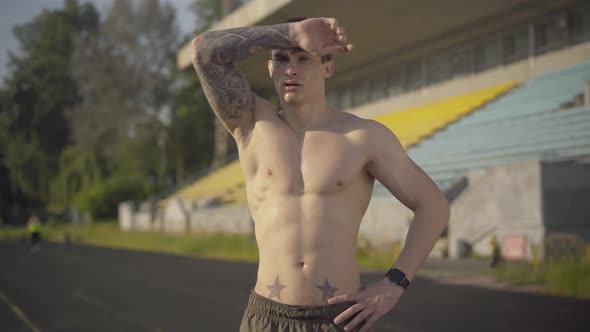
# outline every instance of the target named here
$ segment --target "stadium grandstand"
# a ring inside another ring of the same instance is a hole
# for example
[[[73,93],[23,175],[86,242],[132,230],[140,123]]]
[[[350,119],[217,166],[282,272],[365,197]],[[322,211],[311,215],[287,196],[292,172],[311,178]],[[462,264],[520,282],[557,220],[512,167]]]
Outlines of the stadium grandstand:
[[[463,257],[471,252],[485,256],[491,253],[490,239],[497,238],[506,259],[531,259],[537,255],[545,257],[555,252],[574,251],[590,239],[590,60],[590,1],[526,0],[500,1],[493,0],[337,1],[251,0],[232,2],[232,11],[210,29],[215,30],[244,26],[277,24],[290,17],[336,17],[345,27],[355,49],[349,54],[335,56],[335,75],[327,81],[328,103],[334,108],[383,123],[397,135],[410,157],[424,169],[446,195],[451,205],[451,220],[432,254],[452,258]],[[158,203],[158,211],[147,214],[124,205],[120,211],[122,228],[209,229],[241,232],[253,232],[239,162],[235,160],[188,185]],[[404,242],[413,214],[376,181],[371,201],[358,234],[374,243]],[[274,91],[265,66],[269,55],[260,53],[238,64],[256,91]],[[177,63],[180,68],[192,70],[190,44],[178,51]]]

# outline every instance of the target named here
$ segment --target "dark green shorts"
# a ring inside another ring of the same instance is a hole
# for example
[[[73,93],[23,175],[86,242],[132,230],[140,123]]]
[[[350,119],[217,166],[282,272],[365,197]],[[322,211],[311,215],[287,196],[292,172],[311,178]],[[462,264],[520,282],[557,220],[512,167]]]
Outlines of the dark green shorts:
[[[353,316],[336,326],[333,321],[337,316],[356,302],[352,301],[326,305],[306,306],[289,305],[272,300],[258,294],[252,289],[246,309],[240,327],[240,332],[289,331],[293,332],[330,331],[344,331],[343,327],[355,317]],[[364,322],[360,322],[354,331],[358,331]]]

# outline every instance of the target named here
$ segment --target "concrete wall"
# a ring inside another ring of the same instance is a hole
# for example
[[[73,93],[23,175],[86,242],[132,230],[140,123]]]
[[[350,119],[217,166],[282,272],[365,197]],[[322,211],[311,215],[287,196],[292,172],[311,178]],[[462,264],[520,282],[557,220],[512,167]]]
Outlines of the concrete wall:
[[[372,244],[377,246],[388,243],[399,242],[404,245],[409,226],[413,218],[414,213],[397,200],[391,198],[389,199],[372,199],[362,220],[359,231],[359,238],[362,238]]]
[[[198,232],[220,232],[246,234],[253,234],[254,226],[248,207],[239,205],[229,206],[216,205],[212,206],[203,206],[199,203],[177,198],[173,200],[164,208],[152,213],[140,210],[136,211],[132,203],[128,202],[121,203],[119,207],[119,221],[121,230],[162,230],[168,232],[177,233],[189,231]],[[372,199],[360,225],[359,237],[375,246],[397,242],[404,244],[410,222],[413,220],[413,212],[396,199]]]
[[[190,231],[190,214],[193,209],[194,202],[186,199],[180,198],[175,198],[169,202],[163,210],[163,214],[160,223],[160,229],[167,232],[181,232]]]
[[[475,253],[481,255],[489,255],[491,248],[490,243],[491,237],[495,235],[502,246],[506,235],[525,235],[528,242],[540,243],[543,237],[541,190],[541,168],[538,161],[525,161],[492,168],[482,172],[468,174],[469,187],[451,204],[451,214],[449,226],[449,254],[451,258],[458,258],[460,253],[459,241],[463,240],[470,244]],[[527,257],[532,259],[532,252],[529,247],[526,253]]]
[[[134,219],[135,223],[134,226],[134,230],[144,231],[153,230],[154,230],[155,227],[153,218],[152,213],[139,211],[135,213]]]
[[[118,214],[119,226],[122,231],[128,231],[134,229],[134,216],[135,210],[133,202],[127,201],[120,203],[118,207]]]
[[[490,239],[495,235],[502,248],[508,236],[525,236],[525,258],[533,259],[533,246],[539,248],[540,259],[544,257],[543,244],[547,232],[570,233],[589,241],[590,237],[590,165],[569,163],[542,163],[538,161],[525,161],[468,173],[468,188],[451,203],[451,216],[448,231],[448,247],[450,258],[460,257],[459,241],[463,240],[470,244],[476,254],[486,256],[491,254]],[[134,212],[132,203],[126,202],[120,205],[120,222],[122,230],[163,230],[169,232],[202,231],[253,234],[254,226],[248,208],[244,206],[208,206],[181,199],[175,199],[163,210],[153,213],[149,205],[144,205]],[[409,226],[415,214],[395,198],[380,199],[374,198],[370,202],[359,229],[359,237],[375,246],[396,242],[404,246]],[[446,249],[439,246],[440,251]]]
[[[195,231],[216,232],[236,233],[243,234],[252,234],[254,231],[254,225],[251,217],[248,208],[244,206],[239,206],[223,206],[199,208],[192,211],[191,214],[191,230]]]
[[[207,206],[185,199],[177,198],[173,200],[164,208],[159,228],[165,231],[172,232],[219,232],[249,234],[253,233],[253,225],[248,208],[246,206],[234,205],[223,206],[219,205]]]
[[[201,203],[179,198],[174,198],[165,208],[159,209],[151,209],[152,205],[143,204],[143,207],[138,210],[134,210],[133,202],[124,202],[119,205],[119,223],[122,230],[154,231],[159,230],[172,233],[191,232],[219,232],[249,234],[253,234],[253,223],[249,211],[247,207],[238,205],[230,206],[212,205],[214,206],[203,206]]]

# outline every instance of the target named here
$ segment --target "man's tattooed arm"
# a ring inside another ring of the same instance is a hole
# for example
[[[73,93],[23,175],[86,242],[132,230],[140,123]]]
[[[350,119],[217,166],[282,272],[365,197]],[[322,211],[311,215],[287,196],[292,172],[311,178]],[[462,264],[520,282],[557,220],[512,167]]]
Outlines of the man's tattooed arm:
[[[257,97],[251,92],[249,84],[245,76],[233,63],[239,60],[243,60],[251,54],[258,51],[295,47],[289,32],[289,23],[279,24],[279,25],[255,27],[236,28],[224,30],[207,32],[198,36],[192,41],[193,51],[193,65],[198,75],[207,98],[212,108],[218,117],[230,132],[234,135],[234,129],[239,128],[243,134],[244,128],[253,126],[253,115]]]

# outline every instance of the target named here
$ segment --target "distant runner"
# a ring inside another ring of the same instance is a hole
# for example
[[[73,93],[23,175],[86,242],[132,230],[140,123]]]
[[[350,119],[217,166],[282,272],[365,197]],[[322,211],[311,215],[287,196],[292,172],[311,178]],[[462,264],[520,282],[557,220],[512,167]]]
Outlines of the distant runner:
[[[41,231],[41,225],[40,221],[34,213],[29,219],[27,223],[27,227],[31,237],[31,248],[30,248],[32,252],[38,251],[40,249]]]

